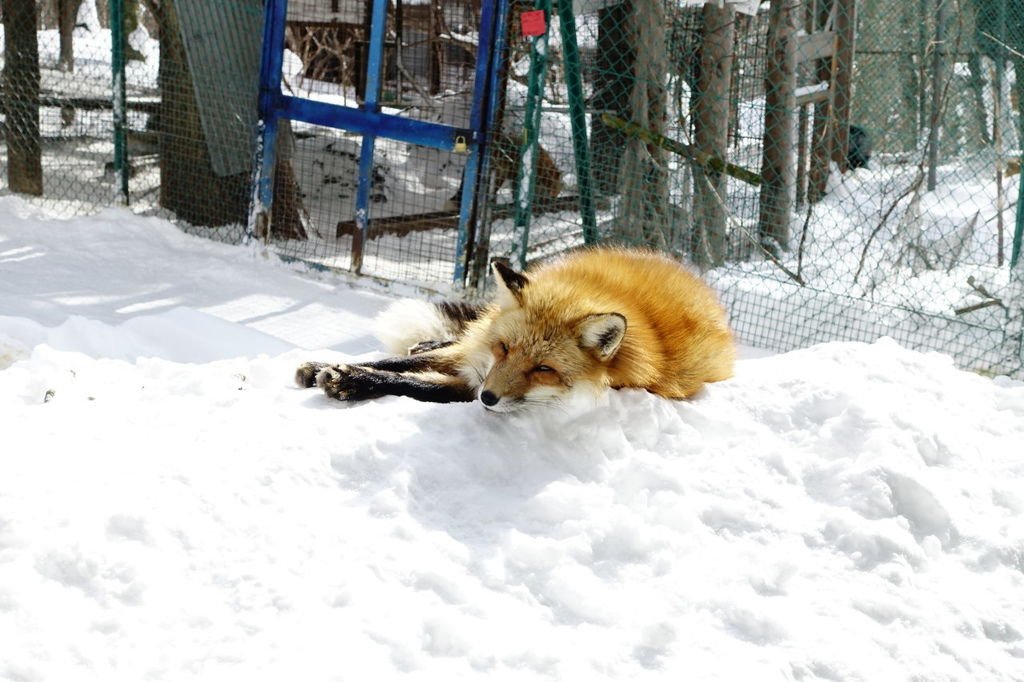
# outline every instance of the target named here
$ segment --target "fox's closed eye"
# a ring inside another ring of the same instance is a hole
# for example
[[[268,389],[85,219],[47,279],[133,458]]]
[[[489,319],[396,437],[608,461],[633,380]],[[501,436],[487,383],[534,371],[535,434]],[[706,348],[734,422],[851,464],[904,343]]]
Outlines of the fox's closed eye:
[[[533,369],[534,371],[541,372],[552,372],[556,371],[551,367],[546,365],[539,365]]]

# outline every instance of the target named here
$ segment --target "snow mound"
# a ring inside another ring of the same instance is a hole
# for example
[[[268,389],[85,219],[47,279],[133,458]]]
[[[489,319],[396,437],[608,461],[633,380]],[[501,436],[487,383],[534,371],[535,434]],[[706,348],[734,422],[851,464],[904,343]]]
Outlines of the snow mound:
[[[122,211],[63,223],[24,210],[19,202],[0,202],[0,680],[89,680],[598,680],[1022,680],[1024,653],[1024,383],[963,373],[945,355],[911,352],[890,341],[826,344],[783,355],[741,360],[734,379],[709,386],[690,402],[672,402],[638,391],[621,391],[536,413],[495,416],[476,404],[433,405],[397,398],[347,405],[290,385],[295,366],[304,360],[351,362],[377,349],[367,330],[388,299],[264,260],[252,249],[211,244]]]
[[[941,356],[925,356],[882,344],[834,344],[740,364],[736,379],[711,386],[693,402],[675,403],[630,390],[556,412],[493,416],[476,404],[436,406],[396,398],[348,406],[285,385],[302,352],[187,365],[159,359],[112,360],[41,347],[0,374],[7,447],[0,466],[0,664],[14,679],[274,679],[289,678],[434,679],[902,679],[917,674],[934,679],[1015,679],[1024,651],[1022,602],[1024,386],[966,375]]]

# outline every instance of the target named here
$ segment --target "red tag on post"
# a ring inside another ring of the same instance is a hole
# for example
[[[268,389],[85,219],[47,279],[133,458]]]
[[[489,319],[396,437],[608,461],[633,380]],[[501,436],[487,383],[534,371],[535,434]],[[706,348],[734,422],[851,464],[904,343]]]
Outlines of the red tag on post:
[[[534,10],[525,12],[520,15],[521,21],[521,29],[522,35],[527,37],[543,35],[547,31],[545,12],[542,10]]]

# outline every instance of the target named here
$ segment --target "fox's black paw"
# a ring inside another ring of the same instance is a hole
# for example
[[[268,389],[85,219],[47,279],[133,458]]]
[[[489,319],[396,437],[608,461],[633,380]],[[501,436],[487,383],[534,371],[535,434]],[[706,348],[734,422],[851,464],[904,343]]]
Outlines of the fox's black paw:
[[[377,388],[379,381],[373,370],[355,365],[331,365],[322,367],[316,377],[316,383],[328,397],[344,401],[359,401],[377,397],[381,394]]]
[[[453,341],[422,341],[410,347],[407,352],[408,355],[414,355],[423,353],[447,347],[453,344]]]
[[[296,370],[295,377],[295,381],[298,386],[302,388],[310,388],[317,384],[317,376],[322,370],[328,366],[326,363],[312,362],[307,362],[300,365]]]

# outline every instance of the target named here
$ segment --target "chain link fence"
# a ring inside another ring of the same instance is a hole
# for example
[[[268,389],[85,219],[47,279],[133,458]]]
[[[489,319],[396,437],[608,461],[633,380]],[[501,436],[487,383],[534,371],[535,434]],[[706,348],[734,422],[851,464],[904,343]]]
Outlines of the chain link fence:
[[[1021,373],[1022,308],[1018,207],[1024,47],[1024,0],[724,0],[576,0],[572,3],[511,0],[505,17],[481,183],[473,207],[461,206],[466,155],[380,139],[373,150],[370,237],[361,249],[362,273],[450,291],[457,259],[467,257],[467,293],[484,287],[489,259],[531,262],[592,242],[650,245],[692,263],[720,290],[741,341],[777,351],[834,339],[869,341],[886,334],[912,347],[950,352],[961,366],[985,372]],[[262,11],[261,0],[4,0],[0,191],[19,193],[63,216],[125,202],[136,211],[169,215],[190,231],[236,242],[246,237],[253,186]],[[284,129],[275,165],[273,218],[264,239],[275,252],[325,267],[347,269],[353,265],[354,205],[362,137],[336,129],[296,123]],[[464,127],[472,100],[482,2],[390,1],[379,102],[384,112]],[[290,0],[282,90],[294,96],[359,107],[365,92],[371,0]],[[471,212],[470,234],[458,234],[459,209]],[[110,26],[124,26],[122,47]],[[121,62],[125,87],[114,87]],[[468,253],[455,253],[461,237]]]
[[[554,201],[533,194],[533,214],[525,224],[498,212],[492,216],[490,255],[529,261],[594,241],[647,245],[694,263],[720,289],[741,341],[778,351],[835,339],[871,341],[884,334],[912,347],[950,352],[960,365],[988,373],[1021,372],[1021,275],[1010,267],[1020,248],[1016,223],[1020,159],[1019,67],[1024,54],[1024,3],[1013,0],[923,0],[898,4],[871,0],[783,0],[725,3],[629,0],[621,3],[577,3],[575,22],[588,115],[589,191],[577,174],[565,74],[551,68],[545,79],[535,182],[543,186],[545,157],[556,163],[561,183]],[[512,49],[504,121],[505,132],[522,130],[529,85],[521,76],[530,54]],[[561,63],[558,18],[552,15],[548,61]],[[592,190],[596,237],[589,237],[580,199]],[[508,189],[499,191],[493,205],[512,200]]]
[[[242,239],[247,218],[256,125],[256,99],[262,18],[261,0],[45,0],[39,3],[10,0],[2,3],[4,29],[2,99],[4,120],[0,188],[22,194],[56,214],[70,216],[125,202],[138,211],[161,212],[199,232],[232,240]]]
[[[450,152],[378,137],[372,143],[368,203],[370,226],[365,242],[359,237],[358,206],[360,161],[367,141],[361,134],[293,121],[284,131],[283,154],[279,154],[275,183],[283,176],[294,178],[294,189],[288,202],[296,227],[282,230],[281,220],[272,220],[270,242],[278,253],[327,267],[349,269],[358,264],[360,274],[412,283],[428,289],[449,288],[454,278],[464,152]],[[373,109],[414,122],[440,123],[459,128],[468,127],[474,89],[480,10],[479,2],[388,2],[383,15],[384,36],[379,89]],[[357,109],[367,100],[367,78],[374,3],[363,0],[338,0],[332,3],[289,0],[281,88],[288,96]],[[274,199],[275,213],[280,205],[280,191]]]

